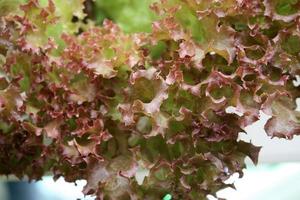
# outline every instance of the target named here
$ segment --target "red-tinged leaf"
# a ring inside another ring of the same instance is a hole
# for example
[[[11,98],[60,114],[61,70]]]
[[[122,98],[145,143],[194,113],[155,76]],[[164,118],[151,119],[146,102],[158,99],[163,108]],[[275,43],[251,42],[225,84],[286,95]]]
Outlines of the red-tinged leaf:
[[[61,135],[60,131],[60,127],[61,121],[55,120],[47,124],[44,128],[45,132],[47,136],[47,137],[55,139],[58,139]]]
[[[299,111],[294,111],[295,107],[293,107],[289,104],[291,100],[287,98],[283,98],[278,100],[274,100],[270,106],[272,111],[272,116],[267,122],[265,126],[265,129],[268,135],[272,137],[281,137],[289,139],[292,139],[294,135],[299,135],[300,133],[300,123],[299,119],[300,115]]]

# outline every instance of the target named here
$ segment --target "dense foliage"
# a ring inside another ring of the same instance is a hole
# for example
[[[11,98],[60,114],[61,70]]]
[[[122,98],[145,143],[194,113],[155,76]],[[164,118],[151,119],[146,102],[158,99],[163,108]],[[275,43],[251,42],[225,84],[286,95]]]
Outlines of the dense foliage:
[[[70,182],[83,179],[88,180],[83,193],[95,195],[100,199],[123,200],[153,200],[162,199],[168,192],[175,199],[193,200],[206,199],[208,194],[215,195],[219,189],[234,186],[223,183],[236,172],[242,176],[245,156],[250,157],[256,164],[260,147],[238,140],[239,133],[247,126],[258,120],[260,110],[271,116],[264,128],[270,137],[281,137],[289,139],[300,134],[300,113],[295,110],[300,91],[295,81],[300,74],[300,2],[296,0],[233,0],[99,0],[93,1],[75,0],[0,0],[0,174],[13,174],[20,178],[25,176],[38,181],[47,171],[52,171],[55,178],[63,177]],[[149,170],[149,174],[140,185],[135,178],[137,170]],[[233,108],[237,112],[229,112],[227,107]]]

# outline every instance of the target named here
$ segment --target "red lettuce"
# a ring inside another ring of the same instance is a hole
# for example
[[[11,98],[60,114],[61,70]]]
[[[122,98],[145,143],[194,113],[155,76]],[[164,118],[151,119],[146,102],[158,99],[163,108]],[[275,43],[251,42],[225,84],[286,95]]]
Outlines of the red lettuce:
[[[13,174],[20,178],[27,177],[31,180],[39,180],[47,171],[52,171],[55,179],[63,176],[66,181],[88,180],[83,192],[89,195],[96,195],[98,199],[144,199],[151,200],[161,199],[168,193],[175,199],[206,199],[209,194],[214,195],[222,188],[235,186],[224,183],[233,173],[239,173],[242,177],[245,166],[244,159],[248,156],[257,164],[260,147],[238,140],[239,133],[245,132],[245,127],[258,120],[260,110],[271,116],[264,128],[270,137],[280,137],[290,139],[300,134],[300,113],[296,110],[296,100],[300,94],[299,85],[294,82],[300,74],[300,60],[299,1],[291,0],[238,1],[232,0],[208,1],[191,0],[131,1],[98,1],[23,0],[5,1],[0,2],[0,174],[6,175]],[[140,185],[135,178],[137,171],[142,169],[150,172]],[[227,112],[227,107],[234,107],[238,114]]]

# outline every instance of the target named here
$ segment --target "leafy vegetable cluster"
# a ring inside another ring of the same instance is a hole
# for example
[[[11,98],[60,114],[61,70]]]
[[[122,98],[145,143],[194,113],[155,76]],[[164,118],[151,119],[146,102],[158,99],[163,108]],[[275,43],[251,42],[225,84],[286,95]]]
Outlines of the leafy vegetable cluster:
[[[264,128],[270,137],[281,137],[289,139],[300,134],[300,114],[296,109],[296,100],[300,94],[299,85],[296,81],[300,74],[300,1],[296,0],[117,0],[110,1],[102,0],[91,1],[78,0],[0,0],[0,174],[13,174],[20,178],[25,176],[38,181],[45,172],[52,171],[55,178],[63,177],[70,182],[83,179],[88,180],[83,193],[94,195],[99,199],[124,200],[158,200],[170,193],[174,199],[206,199],[208,194],[215,195],[219,189],[234,186],[223,183],[234,173],[242,174],[245,156],[250,157],[256,164],[260,147],[238,140],[238,135],[247,126],[258,120],[260,110],[271,116]],[[142,183],[138,183],[135,177],[137,170],[150,170]],[[236,109],[229,113],[228,108]]]

